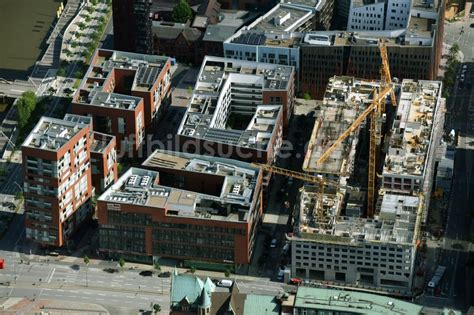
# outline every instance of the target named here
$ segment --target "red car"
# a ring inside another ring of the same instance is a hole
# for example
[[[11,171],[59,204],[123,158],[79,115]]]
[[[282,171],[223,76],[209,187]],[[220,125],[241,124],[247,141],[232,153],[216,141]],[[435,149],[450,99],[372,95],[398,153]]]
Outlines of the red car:
[[[303,280],[299,278],[291,278],[290,280],[290,284],[295,285],[299,285],[301,284]]]

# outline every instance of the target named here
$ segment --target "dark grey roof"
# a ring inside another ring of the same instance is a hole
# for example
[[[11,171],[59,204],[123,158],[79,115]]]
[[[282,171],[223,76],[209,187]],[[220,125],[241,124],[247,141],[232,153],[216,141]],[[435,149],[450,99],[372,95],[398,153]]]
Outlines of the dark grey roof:
[[[238,28],[238,27],[233,26],[217,25],[208,25],[206,29],[205,34],[202,40],[209,41],[223,42],[233,35]]]
[[[243,34],[236,38],[231,41],[234,43],[250,45],[263,45],[265,42],[266,38],[264,34],[262,33],[253,32],[249,32]]]

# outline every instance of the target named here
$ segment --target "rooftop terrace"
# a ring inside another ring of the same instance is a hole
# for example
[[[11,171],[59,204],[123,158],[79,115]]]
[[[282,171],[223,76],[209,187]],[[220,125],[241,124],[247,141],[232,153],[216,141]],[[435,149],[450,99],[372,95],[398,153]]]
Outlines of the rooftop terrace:
[[[33,129],[22,145],[28,147],[46,150],[57,151],[74,137],[78,133],[88,126],[77,122],[73,122],[65,120],[48,117],[43,116]]]

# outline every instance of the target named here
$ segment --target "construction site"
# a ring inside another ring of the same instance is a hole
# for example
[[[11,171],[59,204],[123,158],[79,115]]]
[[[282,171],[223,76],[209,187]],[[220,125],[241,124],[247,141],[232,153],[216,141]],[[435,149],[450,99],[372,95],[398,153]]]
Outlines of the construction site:
[[[384,43],[379,41],[382,64],[380,81],[372,81],[350,77],[334,77],[330,79],[322,104],[318,112],[303,166],[307,179],[300,177],[305,183],[300,191],[294,213],[294,231],[286,236],[292,243],[292,276],[332,285],[382,291],[406,297],[411,296],[415,288],[415,275],[417,268],[417,251],[421,238],[421,229],[426,219],[437,157],[436,146],[440,142],[443,131],[445,100],[441,97],[442,83],[437,81],[415,81],[407,79],[400,82],[391,79]]]

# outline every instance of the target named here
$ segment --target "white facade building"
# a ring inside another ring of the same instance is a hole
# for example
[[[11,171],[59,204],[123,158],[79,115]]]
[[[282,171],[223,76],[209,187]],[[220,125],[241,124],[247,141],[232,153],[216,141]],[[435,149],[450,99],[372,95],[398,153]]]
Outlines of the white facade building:
[[[404,29],[408,26],[412,1],[410,0],[388,0],[386,12],[385,30]]]
[[[384,30],[385,10],[385,2],[382,0],[377,0],[370,4],[366,4],[359,0],[357,1],[352,1],[349,13],[348,24],[347,29],[351,31],[364,30]]]
[[[348,21],[347,29],[351,31],[376,30],[389,30],[404,29],[408,26],[412,4],[412,0],[375,0],[371,1],[357,0],[353,0],[350,7]]]

